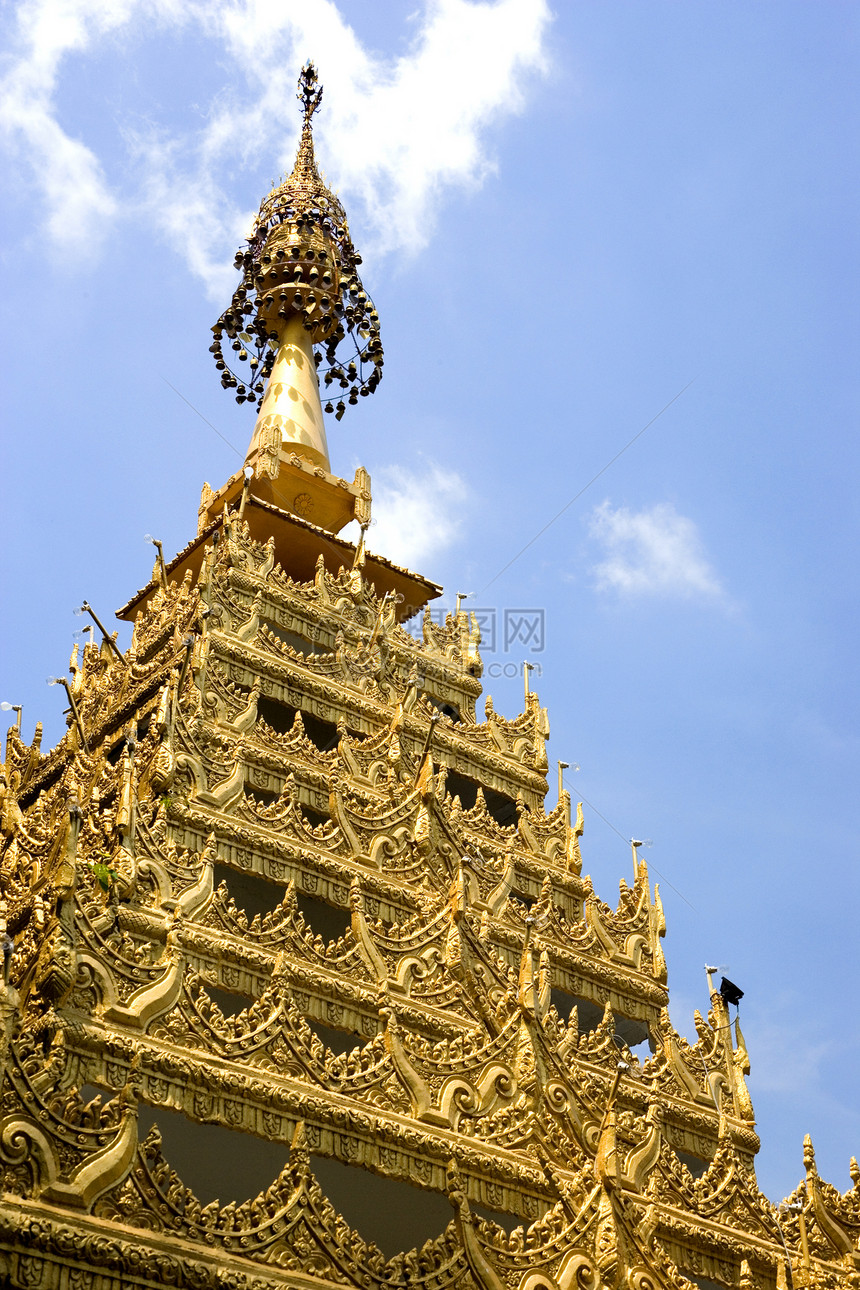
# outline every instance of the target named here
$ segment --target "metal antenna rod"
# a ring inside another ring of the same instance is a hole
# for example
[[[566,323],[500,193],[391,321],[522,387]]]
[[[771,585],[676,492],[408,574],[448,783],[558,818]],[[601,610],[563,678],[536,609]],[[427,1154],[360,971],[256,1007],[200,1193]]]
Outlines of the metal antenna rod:
[[[109,633],[88,602],[84,599],[79,612],[87,612],[102,634],[103,638],[117,656],[121,662],[125,663],[126,661],[113,638]]]
[[[89,753],[90,749],[75,699],[67,679],[62,677],[49,677],[47,683],[51,685],[58,684],[62,685],[66,692],[70,705],[74,721],[78,731],[84,750]]]

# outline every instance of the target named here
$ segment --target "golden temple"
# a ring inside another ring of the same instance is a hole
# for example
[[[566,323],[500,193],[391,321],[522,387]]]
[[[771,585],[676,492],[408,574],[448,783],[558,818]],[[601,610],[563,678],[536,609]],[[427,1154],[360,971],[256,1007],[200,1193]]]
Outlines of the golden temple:
[[[482,670],[478,624],[460,605],[440,623],[427,611],[438,585],[366,549],[372,490],[364,469],[350,482],[332,474],[324,423],[376,389],[383,366],[377,313],[361,282],[344,212],[317,172],[311,124],[322,94],[310,64],[300,78],[304,128],[293,173],[267,196],[236,264],[242,280],[215,329],[212,351],[223,385],[258,411],[244,468],[216,491],[204,484],[196,535],[119,610],[134,632],[125,654],[108,634],[71,655],[68,733],[47,754],[11,726],[0,776],[0,860],[4,946],[0,1059],[0,1279],[15,1290],[106,1290],[166,1286],[195,1290],[449,1290],[832,1290],[860,1286],[860,1170],[852,1160],[853,1190],[843,1195],[819,1178],[808,1138],[805,1182],[779,1206],[760,1193],[753,1168],[759,1141],[746,1080],[750,1065],[729,982],[711,988],[691,1044],[669,1022],[663,910],[638,847],[615,909],[599,898],[582,869],[583,816],[560,785],[558,805],[547,810],[547,714],[532,691],[516,718],[477,712]],[[337,535],[354,518],[362,529],[357,545]],[[419,640],[403,624],[424,613]]]

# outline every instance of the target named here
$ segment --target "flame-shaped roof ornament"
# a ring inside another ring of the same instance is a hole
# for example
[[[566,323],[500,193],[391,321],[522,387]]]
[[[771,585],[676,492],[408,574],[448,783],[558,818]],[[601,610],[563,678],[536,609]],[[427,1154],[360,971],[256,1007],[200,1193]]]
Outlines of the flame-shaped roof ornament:
[[[239,251],[234,262],[243,275],[230,304],[213,328],[214,342],[211,348],[224,388],[234,390],[237,403],[251,402],[261,409],[248,460],[259,456],[265,445],[273,452],[272,433],[281,426],[284,444],[328,467],[328,458],[321,415],[318,419],[307,370],[296,388],[296,373],[313,362],[325,386],[325,410],[340,419],[348,405],[373,392],[381,379],[383,354],[376,311],[356,271],[361,260],[352,243],[343,206],[319,175],[314,154],[312,119],[323,98],[314,64],[308,63],[300,75],[298,97],[303,106],[303,126],[293,171],[263,200],[245,249]],[[290,390],[300,389],[292,403],[307,403],[306,426],[294,424],[282,397],[286,380]]]

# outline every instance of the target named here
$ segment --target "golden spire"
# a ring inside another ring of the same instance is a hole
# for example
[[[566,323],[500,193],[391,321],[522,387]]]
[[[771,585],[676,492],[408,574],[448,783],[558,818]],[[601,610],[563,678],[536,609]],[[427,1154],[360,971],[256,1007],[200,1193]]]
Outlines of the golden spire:
[[[237,253],[235,266],[244,272],[230,305],[215,325],[212,349],[224,388],[234,389],[237,401],[254,403],[260,410],[245,463],[258,475],[274,480],[294,454],[325,471],[330,470],[319,381],[338,393],[326,399],[325,410],[340,419],[347,405],[374,391],[381,378],[383,354],[379,337],[378,316],[358,277],[357,268],[361,261],[352,244],[343,207],[321,178],[315,160],[311,119],[323,100],[314,66],[309,62],[301,73],[298,96],[303,106],[302,132],[292,173],[264,199],[246,248]],[[235,358],[250,365],[250,377],[243,378],[231,367]],[[230,342],[229,350],[222,345],[225,334]]]
[[[313,63],[308,63],[300,76],[298,96],[303,105],[303,125],[295,162],[289,181],[294,184],[303,182],[324,188],[317,169],[315,160],[312,127],[312,117],[321,105],[323,94],[322,87],[317,88],[318,78]]]

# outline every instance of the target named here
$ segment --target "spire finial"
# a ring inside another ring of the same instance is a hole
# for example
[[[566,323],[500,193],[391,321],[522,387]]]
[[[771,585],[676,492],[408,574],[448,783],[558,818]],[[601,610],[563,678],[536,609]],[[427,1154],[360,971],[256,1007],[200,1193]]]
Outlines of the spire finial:
[[[322,104],[323,88],[318,83],[318,76],[314,65],[310,60],[302,70],[299,78],[297,97],[303,108],[303,119],[301,135],[293,170],[290,179],[294,181],[316,181],[318,185],[322,186],[316,167],[315,160],[312,127],[312,117]]]
[[[297,98],[302,102],[304,115],[303,128],[309,128],[313,114],[317,111],[321,103],[323,95],[323,87],[318,85],[318,76],[313,62],[309,60],[302,70],[299,80]]]
[[[328,471],[329,463],[319,386],[325,385],[324,411],[340,420],[347,408],[373,392],[381,380],[383,360],[377,313],[357,274],[361,260],[352,243],[343,206],[322,180],[315,163],[311,118],[320,107],[323,92],[313,62],[308,62],[299,75],[297,96],[304,111],[301,136],[292,173],[265,197],[245,247],[238,252],[234,263],[243,275],[229,306],[215,324],[212,351],[224,388],[234,390],[237,402],[255,404],[260,413],[246,462],[274,480],[284,459],[297,455]],[[251,368],[243,378],[234,357]]]

